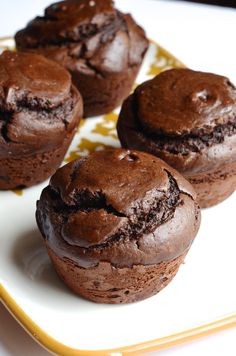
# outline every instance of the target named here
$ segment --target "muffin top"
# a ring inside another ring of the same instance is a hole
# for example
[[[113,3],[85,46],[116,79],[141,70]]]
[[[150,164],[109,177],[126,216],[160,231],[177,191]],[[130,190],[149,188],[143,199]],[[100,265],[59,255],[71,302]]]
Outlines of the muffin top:
[[[30,47],[47,44],[58,44],[64,40],[73,41],[80,41],[88,36],[97,32],[109,23],[112,23],[116,17],[116,11],[111,0],[69,0],[65,1],[61,1],[53,4],[46,8],[43,17],[37,17],[29,23],[27,27],[21,35],[25,35],[24,41],[24,45],[28,45]]]
[[[123,103],[117,125],[118,135],[123,147],[147,151],[162,159],[182,173],[189,175],[220,169],[225,163],[234,161],[236,152],[236,90],[233,84],[225,77],[209,73],[198,72],[188,69],[172,69],[161,73],[153,79],[141,84]]]
[[[172,135],[176,135],[197,134],[201,128],[201,133],[207,133],[217,126],[232,122],[236,117],[236,89],[228,78],[218,75],[210,73],[199,72],[188,69],[173,69],[164,72],[157,76],[153,79],[144,83],[137,88],[134,94],[138,118],[140,123],[147,132],[155,134]]]
[[[101,261],[107,261],[116,266],[130,267],[135,264],[151,264],[176,257],[189,247],[195,235],[199,225],[199,209],[194,200],[195,194],[190,184],[179,174],[161,160],[145,153],[120,149],[95,152],[88,157],[73,162],[59,169],[51,179],[49,186],[45,188],[37,205],[37,219],[39,227],[49,245],[57,254],[78,261],[82,267],[94,266]]]
[[[108,71],[117,72],[130,66],[140,63],[147,48],[148,44],[144,31],[135,23],[130,15],[125,15],[115,9],[111,0],[68,0],[53,4],[46,9],[43,17],[37,17],[28,24],[26,28],[18,32],[15,37],[16,43],[18,49],[36,50],[41,53],[62,63],[66,62],[68,68],[87,72],[91,74],[95,71]]]
[[[9,51],[5,51],[0,57],[0,102],[1,110],[15,110],[22,103],[31,108],[36,108],[38,105],[41,108],[50,109],[56,107],[67,99],[70,94],[71,88],[71,81],[70,74],[63,67],[41,56],[34,54],[21,53]]]
[[[78,122],[78,120],[82,113],[82,101],[79,93],[72,85],[70,74],[62,67],[56,63],[41,56],[36,54],[5,51],[0,56],[0,128],[1,132],[0,139],[0,156],[13,153],[18,154],[22,154],[22,149],[25,153],[33,148],[37,151],[51,147],[64,139],[66,131],[71,131]]]

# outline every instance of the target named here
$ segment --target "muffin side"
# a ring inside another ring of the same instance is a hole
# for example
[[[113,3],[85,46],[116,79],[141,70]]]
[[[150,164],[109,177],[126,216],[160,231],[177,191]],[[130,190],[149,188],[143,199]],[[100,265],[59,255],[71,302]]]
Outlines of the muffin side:
[[[100,262],[98,266],[93,268],[85,269],[81,267],[76,263],[69,259],[62,258],[56,254],[53,250],[48,247],[48,253],[59,276],[73,292],[81,296],[86,299],[99,303],[112,304],[120,304],[136,302],[151,297],[160,291],[171,282],[178,271],[185,258],[187,251],[170,261],[166,261],[150,265],[134,265],[132,269],[125,267],[121,268],[112,266],[109,262]]]

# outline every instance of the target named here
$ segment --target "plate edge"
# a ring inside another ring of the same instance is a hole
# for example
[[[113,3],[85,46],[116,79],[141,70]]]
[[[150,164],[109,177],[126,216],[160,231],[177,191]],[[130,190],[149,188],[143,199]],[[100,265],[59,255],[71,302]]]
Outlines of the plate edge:
[[[186,342],[192,341],[198,338],[212,334],[232,327],[236,327],[236,312],[225,317],[203,324],[199,326],[170,335],[137,344],[125,346],[118,348],[103,350],[83,350],[72,348],[58,341],[49,335],[34,322],[15,301],[14,299],[2,285],[0,285],[0,299],[4,305],[13,316],[33,338],[33,339],[50,352],[59,355],[72,356],[76,355],[85,356],[110,356],[113,354],[120,355],[132,355],[134,356],[139,355],[144,352],[152,352],[180,344]]]

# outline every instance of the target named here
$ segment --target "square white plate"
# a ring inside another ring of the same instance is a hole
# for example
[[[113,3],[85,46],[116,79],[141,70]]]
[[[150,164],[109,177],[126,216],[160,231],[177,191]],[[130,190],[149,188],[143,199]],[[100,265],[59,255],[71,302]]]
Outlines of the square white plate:
[[[0,192],[0,289],[2,301],[27,330],[40,342],[50,350],[63,355],[89,355],[134,354],[148,350],[154,350],[221,329],[236,324],[236,291],[234,274],[236,269],[236,239],[235,226],[236,196],[232,195],[228,200],[213,208],[203,211],[200,231],[183,265],[173,282],[157,295],[144,301],[127,305],[100,305],[81,299],[68,290],[59,280],[50,262],[38,232],[35,220],[35,205],[46,182],[35,187],[19,192]],[[68,153],[67,160],[85,155],[92,151],[110,146],[119,146],[115,129],[117,111],[104,116],[87,120],[82,122]],[[167,67],[179,67],[181,63],[156,44],[152,43],[137,81],[138,84]],[[2,40],[2,46],[10,47],[14,44],[11,39]]]

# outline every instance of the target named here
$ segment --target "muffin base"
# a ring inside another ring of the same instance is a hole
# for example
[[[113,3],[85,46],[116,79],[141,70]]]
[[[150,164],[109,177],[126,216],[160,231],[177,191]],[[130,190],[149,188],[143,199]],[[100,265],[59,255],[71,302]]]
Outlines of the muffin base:
[[[56,170],[60,165],[74,136],[76,129],[71,134],[67,136],[61,144],[57,147],[47,151],[26,156],[7,158],[0,158],[0,190],[19,189],[29,187],[40,183],[50,177]]]
[[[136,265],[131,268],[118,268],[113,266],[107,262],[100,262],[96,267],[84,269],[79,266],[72,260],[58,256],[47,246],[48,253],[59,276],[62,280],[72,291],[81,296],[96,303],[117,304],[121,304],[139,301],[156,294],[168,284],[176,274],[188,251],[186,251],[175,259],[154,265]]]
[[[212,173],[208,173],[198,174],[194,176],[185,176],[193,186],[197,194],[197,200],[201,208],[207,208],[218,204],[227,198],[235,191],[236,187],[236,162],[224,166],[222,169]]]
[[[136,77],[140,68],[141,64],[140,65],[134,66],[123,72],[117,73],[105,73],[102,77],[100,74],[92,75],[84,74],[80,72],[76,71],[70,71],[72,78],[73,83],[77,88],[80,92],[83,98],[84,104],[84,117],[96,116],[108,113],[120,105],[123,100],[129,95],[131,91]]]

